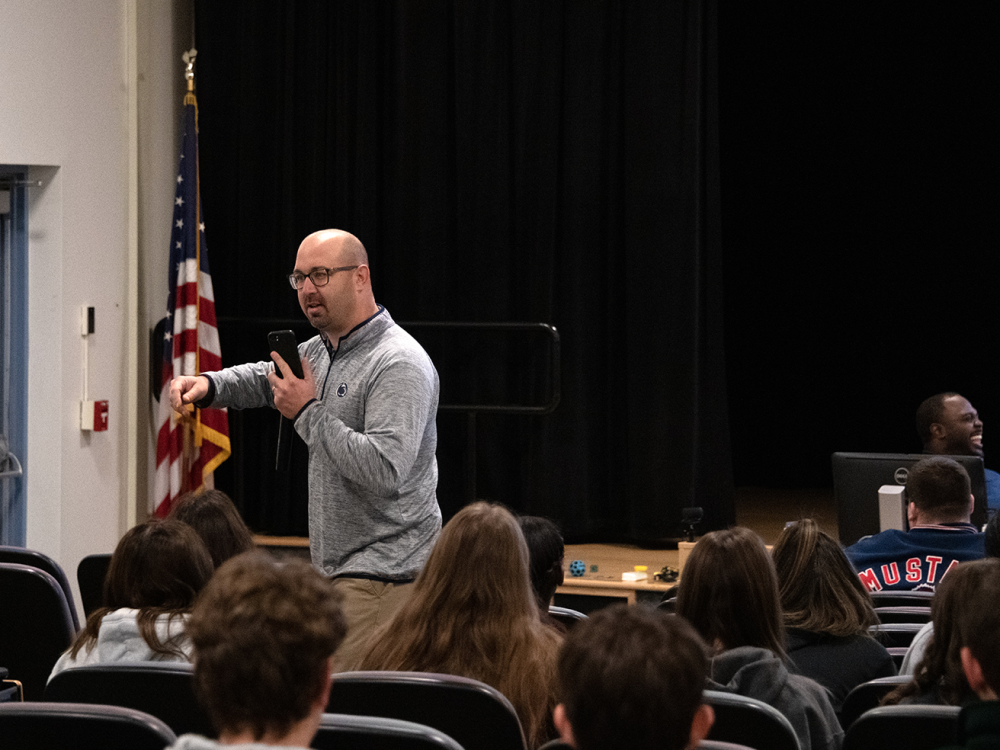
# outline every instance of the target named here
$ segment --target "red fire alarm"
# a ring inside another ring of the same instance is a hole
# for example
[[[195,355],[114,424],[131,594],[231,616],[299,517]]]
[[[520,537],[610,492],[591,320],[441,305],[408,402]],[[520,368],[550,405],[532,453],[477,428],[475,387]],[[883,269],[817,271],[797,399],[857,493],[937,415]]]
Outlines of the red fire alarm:
[[[108,427],[108,400],[94,401],[94,431],[106,431]]]
[[[109,403],[106,399],[99,401],[85,401],[81,402],[81,429],[87,431],[107,431],[108,427],[108,415]]]

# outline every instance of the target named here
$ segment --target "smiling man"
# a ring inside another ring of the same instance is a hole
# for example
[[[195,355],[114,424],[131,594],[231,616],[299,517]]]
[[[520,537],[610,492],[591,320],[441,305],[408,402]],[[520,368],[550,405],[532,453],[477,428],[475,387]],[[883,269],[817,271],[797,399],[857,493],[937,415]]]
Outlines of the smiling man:
[[[984,456],[983,439],[983,423],[975,409],[967,399],[956,392],[944,392],[925,399],[918,408],[916,415],[916,427],[924,446],[924,453],[939,455],[969,455]],[[984,468],[988,507],[994,510],[1000,509],[1000,473]]]
[[[237,409],[270,406],[290,419],[309,449],[309,515],[312,563],[336,581],[348,626],[348,634],[337,655],[338,667],[349,670],[368,633],[400,608],[441,529],[441,512],[437,501],[436,416],[439,394],[438,374],[426,352],[374,299],[366,250],[354,235],[333,229],[312,233],[300,244],[293,272],[287,277],[308,320],[320,333],[298,346],[304,377],[296,379],[278,354],[272,351],[273,362],[259,362],[173,380],[170,391],[171,404],[177,411],[192,403]]]

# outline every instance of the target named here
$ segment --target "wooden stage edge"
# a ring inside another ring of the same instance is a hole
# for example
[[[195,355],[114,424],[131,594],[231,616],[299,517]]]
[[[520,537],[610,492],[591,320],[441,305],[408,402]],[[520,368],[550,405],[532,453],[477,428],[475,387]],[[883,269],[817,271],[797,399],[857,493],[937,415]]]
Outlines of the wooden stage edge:
[[[555,604],[588,612],[615,601],[656,603],[675,584],[654,582],[653,575],[665,566],[678,567],[678,551],[649,549],[623,544],[576,544],[565,547],[565,582],[557,591]],[[821,527],[836,538],[838,533],[836,512],[832,489],[779,489],[739,488],[736,492],[736,523],[754,529],[769,546],[775,542],[786,522],[808,516],[816,519]],[[255,542],[280,554],[293,554],[304,556],[308,554],[308,539],[301,537],[277,537],[255,536]],[[621,581],[621,573],[633,570],[636,565],[647,565],[647,580],[637,582]],[[581,578],[569,575],[569,564],[575,560],[584,561],[586,573]],[[590,572],[596,564],[597,572]]]
[[[627,545],[597,544],[565,545],[565,583],[557,591],[556,603],[583,611],[595,608],[575,600],[579,596],[598,597],[606,604],[605,599],[619,599],[634,603],[639,600],[658,601],[673,584],[653,582],[653,575],[665,566],[677,567],[678,550],[647,550]],[[257,545],[271,550],[280,555],[302,555],[308,550],[308,539],[304,537],[278,537],[255,535],[254,540]],[[627,582],[621,580],[622,573],[633,570],[636,565],[647,565],[647,581]],[[583,577],[571,577],[568,567],[573,560],[583,560],[587,571]],[[592,566],[597,566],[597,571],[592,573]]]

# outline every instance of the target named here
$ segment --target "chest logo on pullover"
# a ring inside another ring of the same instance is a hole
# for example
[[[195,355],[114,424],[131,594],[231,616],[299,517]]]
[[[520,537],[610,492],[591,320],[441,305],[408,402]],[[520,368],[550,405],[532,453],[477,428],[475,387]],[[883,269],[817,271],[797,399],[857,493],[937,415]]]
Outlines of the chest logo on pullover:
[[[336,392],[338,397],[343,397],[347,394],[348,390],[347,384],[342,382],[338,387]]]

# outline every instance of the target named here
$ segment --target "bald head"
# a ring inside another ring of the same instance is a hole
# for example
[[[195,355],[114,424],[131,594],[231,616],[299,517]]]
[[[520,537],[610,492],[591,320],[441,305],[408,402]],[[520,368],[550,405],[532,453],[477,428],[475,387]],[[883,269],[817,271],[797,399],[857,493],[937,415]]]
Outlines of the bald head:
[[[307,276],[317,269],[328,269],[328,278],[325,284],[317,285],[312,278],[307,278],[298,293],[301,308],[312,325],[326,335],[335,346],[340,338],[378,311],[371,285],[367,252],[358,238],[344,230],[328,229],[311,233],[300,244],[296,258],[295,271]]]
[[[338,257],[337,266],[350,265],[368,265],[368,253],[359,239],[351,233],[337,229],[326,229],[317,231],[307,236],[300,245],[300,251],[307,246],[327,247]]]

